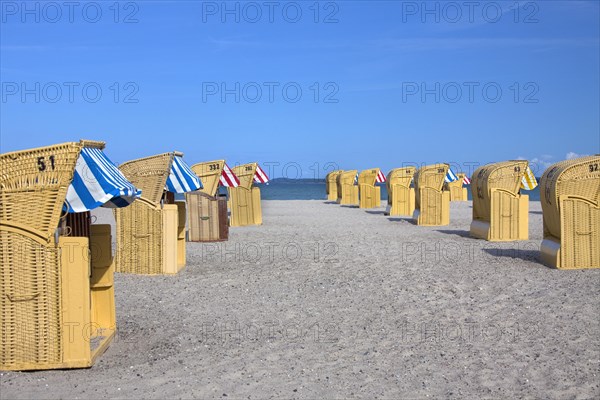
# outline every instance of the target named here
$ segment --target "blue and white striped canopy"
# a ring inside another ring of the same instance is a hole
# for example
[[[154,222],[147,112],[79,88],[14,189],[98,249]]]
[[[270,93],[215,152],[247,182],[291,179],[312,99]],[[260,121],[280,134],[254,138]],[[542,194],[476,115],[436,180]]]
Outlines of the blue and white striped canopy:
[[[452,182],[453,182],[459,179],[457,175],[450,169],[448,169],[448,171],[445,177],[445,182],[449,183]]]
[[[194,173],[181,157],[175,155],[171,168],[170,174],[167,180],[165,189],[170,192],[177,193],[184,193],[194,191],[203,188],[200,178]]]
[[[77,161],[73,180],[68,189],[64,209],[70,213],[90,211],[98,207],[118,208],[127,206],[141,195],[141,190],[137,189],[106,156],[99,148],[83,148]]]

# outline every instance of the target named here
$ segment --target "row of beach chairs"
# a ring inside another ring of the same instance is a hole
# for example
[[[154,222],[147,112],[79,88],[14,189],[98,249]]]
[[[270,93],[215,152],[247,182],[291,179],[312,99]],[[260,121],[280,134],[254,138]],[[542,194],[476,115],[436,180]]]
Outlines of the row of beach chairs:
[[[127,162],[117,168],[104,154],[104,142],[81,141],[0,154],[0,370],[28,370],[90,367],[114,338],[116,327],[113,272],[141,274],[176,274],[186,263],[186,241],[219,241],[228,239],[228,226],[258,225],[262,223],[260,189],[254,184],[267,182],[268,178],[256,162],[229,168],[223,159],[187,166],[181,152],[171,152]],[[116,224],[116,253],[113,258],[111,225],[92,224],[91,210],[101,206],[113,208]],[[219,194],[220,185],[227,188],[229,199]]]
[[[430,226],[443,226],[450,224],[450,200],[467,200],[467,189],[462,182],[470,182],[473,202],[472,210],[473,215],[470,232],[473,237],[493,241],[508,241],[527,240],[529,233],[529,196],[521,193],[523,181],[534,180],[527,160],[513,160],[485,165],[477,169],[470,180],[462,174],[456,174],[457,178],[448,183],[450,165],[446,164],[436,164],[416,168],[412,166],[395,169],[390,172],[385,180],[388,196],[386,215],[411,217],[417,225]],[[548,265],[561,269],[600,268],[600,155],[562,161],[548,167],[540,180],[540,198],[543,215],[543,240],[540,248],[542,261]],[[357,170],[330,172],[326,178],[327,199],[341,204],[357,206],[361,208],[380,207],[380,187],[375,183],[385,181],[379,178],[382,174],[379,168],[362,171],[359,175]]]

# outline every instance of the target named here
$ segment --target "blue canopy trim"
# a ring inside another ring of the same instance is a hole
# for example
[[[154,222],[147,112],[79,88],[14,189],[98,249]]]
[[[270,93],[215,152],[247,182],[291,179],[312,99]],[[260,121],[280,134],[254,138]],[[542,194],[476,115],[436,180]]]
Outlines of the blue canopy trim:
[[[184,193],[194,191],[203,188],[203,186],[199,178],[183,160],[181,157],[175,155],[171,168],[170,174],[167,180],[165,189],[170,192],[177,193]]]
[[[141,190],[137,189],[106,156],[99,148],[83,148],[77,161],[73,180],[68,189],[65,204],[63,209],[71,213],[90,211],[98,207],[116,208],[125,207],[141,196]]]

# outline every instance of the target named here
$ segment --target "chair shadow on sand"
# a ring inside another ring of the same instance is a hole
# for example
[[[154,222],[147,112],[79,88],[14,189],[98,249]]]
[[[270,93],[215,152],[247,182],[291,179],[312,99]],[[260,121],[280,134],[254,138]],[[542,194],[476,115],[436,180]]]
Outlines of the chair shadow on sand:
[[[494,257],[503,257],[507,258],[520,259],[526,261],[535,262],[547,268],[552,269],[556,269],[546,265],[541,261],[540,252],[539,250],[527,249],[521,249],[499,248],[483,248],[482,250],[487,253]]]
[[[327,204],[339,204],[335,201],[325,201],[322,203]]]
[[[544,213],[541,211],[529,211],[530,214],[536,214],[541,215]]]
[[[385,211],[377,211],[369,210],[365,210],[365,212],[370,214],[377,215],[385,215]]]
[[[387,219],[392,222],[402,222],[409,223],[416,226],[417,225],[415,220],[411,217],[410,216],[402,217],[397,216],[395,217],[391,217],[389,215]]]
[[[436,232],[439,232],[444,234],[460,236],[460,237],[471,238],[470,231],[460,230],[436,230]]]
[[[341,205],[341,207],[346,208],[358,209],[360,207],[357,205]]]

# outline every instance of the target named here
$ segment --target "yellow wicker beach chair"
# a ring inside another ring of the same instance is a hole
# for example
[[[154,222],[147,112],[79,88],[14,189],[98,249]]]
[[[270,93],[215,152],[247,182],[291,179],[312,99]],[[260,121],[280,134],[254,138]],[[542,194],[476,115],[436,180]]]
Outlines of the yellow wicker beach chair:
[[[485,165],[479,168],[474,173],[471,184],[473,201],[473,218],[470,229],[471,236],[491,241],[511,241],[528,239],[528,218],[529,196],[520,194],[520,188],[522,179],[528,166],[528,160],[514,160]]]
[[[415,209],[415,190],[410,186],[416,171],[415,167],[407,167],[394,169],[388,173],[386,183],[388,194],[388,203],[386,211],[386,214],[392,216],[412,216]]]
[[[240,181],[239,187],[232,187],[228,188],[229,196],[229,207],[231,211],[230,220],[230,225],[235,227],[239,226],[258,225],[262,225],[262,214],[260,188],[254,185],[254,177],[259,164],[255,163],[249,163],[231,168]]]
[[[67,198],[73,198],[71,185],[83,151],[92,153],[101,159],[104,142],[83,141],[67,143],[0,155],[0,370],[58,369],[91,367],[112,341],[116,329],[110,225],[91,225],[90,212],[66,213],[63,207]],[[97,183],[89,171],[97,171],[89,162],[82,171],[79,182],[85,186],[85,181]],[[111,170],[120,176],[115,167]]]
[[[375,208],[380,206],[381,200],[380,187],[375,185],[380,169],[378,168],[363,170],[359,175],[358,179],[359,197],[359,208]]]
[[[458,180],[451,182],[445,182],[445,188],[450,194],[450,201],[468,201],[468,192],[467,188],[463,187],[464,179],[466,175],[463,173],[457,173]]]
[[[337,177],[337,203],[343,205],[359,205],[359,191],[358,187],[355,183],[356,176],[358,172],[357,170],[342,171]]]
[[[562,161],[551,166],[543,174],[540,185],[540,191],[543,216],[544,239],[541,245],[541,253],[542,259],[546,264],[561,269],[600,268],[600,155]]]
[[[414,176],[415,198],[415,210],[413,214],[413,218],[418,225],[431,226],[440,226],[449,224],[449,207],[450,197],[449,192],[444,190],[444,181],[449,168],[449,164],[436,164],[419,168]]]
[[[223,241],[228,239],[229,223],[229,219],[227,211],[227,200],[225,195],[218,195],[218,190],[219,184],[224,168],[226,167],[225,160],[218,160],[195,164],[191,167],[192,171],[202,180],[203,188],[198,191],[192,192],[186,194],[186,200],[188,207],[188,241],[195,242],[202,242]]]
[[[170,152],[123,163],[119,168],[129,180],[142,190],[142,198],[126,209],[115,209],[117,236],[116,272],[153,275],[158,274],[176,274],[186,265],[185,231],[186,206],[184,201],[176,201],[172,191],[167,191],[168,179],[173,172],[172,165],[179,166],[178,172],[189,168],[180,158],[184,155],[179,152]],[[177,191],[182,192],[199,189],[200,185],[195,185]],[[194,179],[198,179],[194,174]]]
[[[336,201],[338,197],[337,186],[337,178],[340,173],[344,171],[341,170],[337,170],[331,172],[326,175],[326,186],[327,200],[332,201]]]

